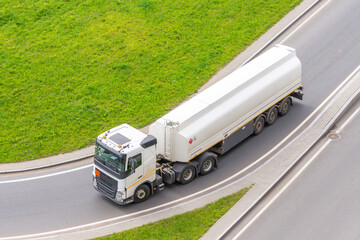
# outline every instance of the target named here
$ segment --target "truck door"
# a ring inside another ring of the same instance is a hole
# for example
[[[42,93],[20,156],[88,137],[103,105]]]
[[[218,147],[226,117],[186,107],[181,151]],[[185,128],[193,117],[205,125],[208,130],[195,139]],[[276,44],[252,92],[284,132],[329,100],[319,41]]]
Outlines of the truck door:
[[[128,195],[128,196],[132,196],[134,191],[135,191],[136,187],[140,185],[142,181],[139,179],[143,178],[143,168],[142,155],[143,154],[139,153],[137,154],[136,154],[131,157],[129,157],[128,162],[127,170],[129,173],[128,177],[126,179],[126,187]],[[133,167],[132,164],[133,160],[135,162],[134,167],[135,167],[135,171],[133,171]]]

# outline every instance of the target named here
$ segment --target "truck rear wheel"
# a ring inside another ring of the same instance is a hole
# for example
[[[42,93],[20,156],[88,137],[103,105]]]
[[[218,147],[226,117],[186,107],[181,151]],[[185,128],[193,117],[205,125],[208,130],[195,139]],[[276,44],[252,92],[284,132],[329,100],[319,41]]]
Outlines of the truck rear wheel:
[[[267,125],[269,125],[269,126],[273,124],[274,124],[277,119],[278,115],[278,108],[275,106],[274,106],[268,111],[267,120]]]
[[[289,112],[291,104],[291,99],[288,97],[286,98],[281,102],[280,107],[280,115],[283,116],[284,116]]]
[[[148,199],[150,194],[150,190],[148,186],[146,184],[142,184],[144,185],[141,185],[135,190],[134,195],[134,200],[137,204],[138,203],[142,202]]]
[[[263,116],[259,116],[255,121],[254,128],[254,134],[257,135],[258,135],[263,131],[265,123],[265,118]]]
[[[186,184],[192,181],[195,177],[195,169],[194,167],[189,165],[189,166],[184,167],[181,173],[180,174],[180,181],[182,184]]]
[[[207,158],[201,163],[200,170],[201,175],[205,175],[213,171],[214,165],[214,159],[210,157]]]

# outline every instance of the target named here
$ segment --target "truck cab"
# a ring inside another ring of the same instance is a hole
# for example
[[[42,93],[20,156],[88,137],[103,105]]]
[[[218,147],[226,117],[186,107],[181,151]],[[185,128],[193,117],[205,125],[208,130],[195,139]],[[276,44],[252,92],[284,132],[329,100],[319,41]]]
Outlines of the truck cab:
[[[134,201],[140,201],[144,198],[147,198],[153,190],[153,185],[156,179],[156,155],[155,150],[156,144],[156,140],[152,135],[147,135],[136,129],[126,124],[124,124],[98,135],[96,141],[93,172],[93,181],[95,189],[117,203],[122,205]]]

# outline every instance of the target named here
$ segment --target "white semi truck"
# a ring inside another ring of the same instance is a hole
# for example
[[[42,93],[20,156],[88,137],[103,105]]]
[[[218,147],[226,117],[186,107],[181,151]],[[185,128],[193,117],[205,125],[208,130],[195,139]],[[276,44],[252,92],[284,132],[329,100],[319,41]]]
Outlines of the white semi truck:
[[[97,137],[94,157],[93,182],[95,189],[120,205],[124,205],[133,202],[142,202],[155,192],[164,189],[165,184],[171,184],[177,182],[184,184],[191,182],[196,176],[209,174],[217,165],[217,157],[229,150],[252,134],[257,135],[261,133],[265,125],[272,125],[276,120],[278,116],[287,114],[292,103],[292,97],[302,99],[301,64],[294,49],[281,45],[277,45],[245,65],[239,68],[221,80],[173,110],[150,125],[149,136],[125,123],[105,132]]]

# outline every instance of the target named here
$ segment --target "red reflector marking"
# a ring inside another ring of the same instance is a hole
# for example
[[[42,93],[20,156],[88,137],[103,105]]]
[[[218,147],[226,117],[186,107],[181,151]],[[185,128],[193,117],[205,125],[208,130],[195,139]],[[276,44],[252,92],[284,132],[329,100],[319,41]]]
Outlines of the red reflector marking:
[[[193,140],[194,139],[190,138],[189,143],[192,144]]]

